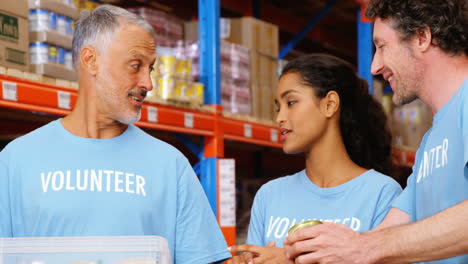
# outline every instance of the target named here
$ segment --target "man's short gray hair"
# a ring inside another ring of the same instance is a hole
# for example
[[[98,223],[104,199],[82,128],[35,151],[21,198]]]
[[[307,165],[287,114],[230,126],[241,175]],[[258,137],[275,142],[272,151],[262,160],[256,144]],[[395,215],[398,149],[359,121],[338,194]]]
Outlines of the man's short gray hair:
[[[80,59],[80,52],[83,47],[89,45],[97,49],[101,52],[109,43],[115,30],[126,23],[133,24],[141,27],[151,34],[154,39],[155,34],[154,30],[150,24],[141,17],[122,8],[110,5],[102,5],[91,11],[92,12],[85,10],[81,12],[79,20],[76,22],[74,35],[72,45],[72,52],[73,64],[77,70]]]

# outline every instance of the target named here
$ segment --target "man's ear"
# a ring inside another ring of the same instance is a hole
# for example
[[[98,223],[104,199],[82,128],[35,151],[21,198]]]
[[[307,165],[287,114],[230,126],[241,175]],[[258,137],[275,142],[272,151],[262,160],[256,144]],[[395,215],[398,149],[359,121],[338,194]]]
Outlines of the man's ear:
[[[326,96],[320,100],[320,109],[323,114],[328,118],[330,118],[338,112],[340,104],[340,99],[338,93],[335,91],[329,91]]]
[[[416,32],[415,39],[416,43],[416,47],[419,51],[423,53],[427,51],[430,47],[432,43],[432,35],[431,31],[429,27],[425,26],[424,29],[418,30]]]
[[[98,56],[98,55],[96,51],[93,47],[89,46],[86,46],[81,49],[80,54],[80,63],[82,68],[90,74],[92,75],[96,75],[98,70],[97,64]]]

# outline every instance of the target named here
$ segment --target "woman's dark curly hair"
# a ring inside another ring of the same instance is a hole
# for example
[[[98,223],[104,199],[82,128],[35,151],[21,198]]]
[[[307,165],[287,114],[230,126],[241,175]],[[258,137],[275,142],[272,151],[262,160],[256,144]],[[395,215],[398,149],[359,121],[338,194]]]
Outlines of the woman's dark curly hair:
[[[391,152],[391,134],[387,125],[386,116],[380,103],[375,100],[368,92],[368,86],[366,81],[358,77],[353,66],[345,61],[333,56],[324,54],[309,54],[311,55],[302,56],[291,61],[282,70],[281,77],[288,73],[298,73],[304,84],[314,89],[315,95],[319,98],[323,98],[331,91],[335,91],[339,95],[340,101],[340,125],[341,135],[348,153],[353,162],[364,168],[373,169],[385,174],[390,175],[392,169]]]
[[[401,34],[403,42],[410,39],[413,36],[420,30],[422,30],[427,26],[431,31],[433,39],[433,44],[439,47],[446,52],[452,55],[468,54],[468,0],[371,0],[368,5],[366,12],[367,17],[373,19],[378,18],[385,19],[389,18],[392,22],[392,26]]]

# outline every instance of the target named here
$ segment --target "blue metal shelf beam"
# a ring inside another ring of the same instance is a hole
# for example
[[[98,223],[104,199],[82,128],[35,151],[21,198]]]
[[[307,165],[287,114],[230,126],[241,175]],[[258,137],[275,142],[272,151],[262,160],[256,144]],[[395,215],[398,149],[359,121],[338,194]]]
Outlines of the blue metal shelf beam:
[[[288,43],[282,48],[279,55],[279,59],[283,59],[290,51],[292,49],[320,22],[322,18],[326,16],[330,11],[338,2],[340,0],[332,0],[327,3],[327,5],[313,18],[312,18],[306,26]]]
[[[199,30],[200,52],[201,63],[200,64],[200,80],[205,85],[204,104],[213,105],[220,105],[221,101],[220,84],[221,84],[220,63],[220,4],[219,0],[198,0],[199,8]]]
[[[200,54],[200,80],[204,85],[205,89],[204,94],[204,104],[217,106],[221,105],[221,88],[220,59],[220,0],[198,0],[199,30]],[[205,151],[205,154],[200,161],[198,168],[200,169],[200,180],[203,188],[207,196],[213,211],[217,216],[217,161],[218,157]],[[207,139],[208,143],[211,140]]]
[[[364,79],[368,82],[369,86],[369,93],[374,94],[373,81],[373,77],[370,70],[372,62],[373,56],[372,23],[370,22],[362,21],[361,10],[357,13],[358,44],[358,52],[357,50],[358,58],[358,73],[360,77]]]

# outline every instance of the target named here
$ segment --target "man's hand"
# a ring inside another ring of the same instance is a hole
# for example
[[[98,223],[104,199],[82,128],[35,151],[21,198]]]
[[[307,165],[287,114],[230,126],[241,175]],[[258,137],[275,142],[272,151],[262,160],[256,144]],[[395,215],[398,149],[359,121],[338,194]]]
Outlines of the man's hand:
[[[284,248],[275,247],[275,241],[270,241],[266,247],[259,246],[253,245],[246,245],[232,246],[229,251],[232,253],[246,252],[238,256],[233,257],[227,264],[268,264],[284,264],[286,261]]]
[[[284,242],[288,264],[303,264],[308,263],[313,264],[317,263],[324,264],[368,264],[372,263],[371,248],[364,244],[363,234],[355,232],[347,226],[341,224],[327,223],[298,230],[286,238]]]

